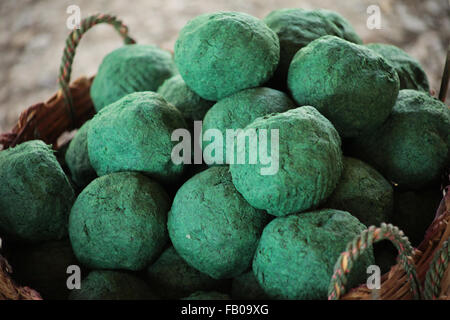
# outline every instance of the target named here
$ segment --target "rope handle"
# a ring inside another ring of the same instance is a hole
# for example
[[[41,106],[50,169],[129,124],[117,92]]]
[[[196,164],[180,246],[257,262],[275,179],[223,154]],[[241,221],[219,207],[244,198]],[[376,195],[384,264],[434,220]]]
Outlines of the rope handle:
[[[58,77],[58,83],[64,97],[69,114],[72,120],[72,125],[75,126],[75,114],[73,106],[73,100],[69,88],[72,66],[76,49],[83,35],[96,24],[106,23],[112,25],[117,31],[123,39],[125,44],[134,44],[135,40],[128,36],[128,27],[122,23],[122,21],[111,15],[105,14],[95,14],[82,20],[78,29],[72,30],[66,41],[66,45],[64,49]]]
[[[424,288],[424,295],[425,299],[430,300],[438,299],[440,295],[441,287],[441,281],[447,268],[449,260],[450,250],[449,241],[450,243],[450,236],[443,244],[443,246],[436,252],[434,257],[430,265],[426,276]]]
[[[347,277],[357,259],[365,252],[372,247],[374,243],[384,240],[390,240],[398,251],[401,264],[406,272],[411,284],[410,288],[415,299],[420,299],[421,288],[417,276],[413,258],[414,251],[408,239],[401,230],[391,224],[382,223],[380,227],[372,226],[365,230],[358,236],[348,243],[346,249],[340,256],[334,267],[334,272],[329,285],[328,296],[328,300],[338,300],[346,291]]]

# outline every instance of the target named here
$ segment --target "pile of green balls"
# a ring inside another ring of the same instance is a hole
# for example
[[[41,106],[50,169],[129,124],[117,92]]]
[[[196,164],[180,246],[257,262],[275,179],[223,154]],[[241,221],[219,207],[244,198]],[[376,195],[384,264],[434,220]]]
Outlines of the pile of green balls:
[[[347,244],[369,226],[384,222],[397,224],[417,246],[438,207],[440,177],[450,163],[450,109],[430,94],[427,78],[419,63],[399,48],[384,44],[364,44],[348,21],[336,13],[324,10],[282,9],[272,12],[262,20],[240,12],[220,12],[204,14],[193,19],[180,31],[173,54],[151,45],[130,44],[113,51],[103,59],[90,91],[97,114],[78,130],[67,149],[56,151],[40,140],[29,141],[0,152],[0,235],[7,245],[6,252],[17,271],[17,281],[36,289],[47,299],[325,299],[335,263]],[[360,256],[348,278],[350,288],[366,282],[368,265],[379,264],[388,269],[396,260],[386,246],[377,246]],[[81,287],[69,290],[66,285],[67,267],[76,265],[81,269]],[[181,136],[185,138],[187,148],[180,148]]]

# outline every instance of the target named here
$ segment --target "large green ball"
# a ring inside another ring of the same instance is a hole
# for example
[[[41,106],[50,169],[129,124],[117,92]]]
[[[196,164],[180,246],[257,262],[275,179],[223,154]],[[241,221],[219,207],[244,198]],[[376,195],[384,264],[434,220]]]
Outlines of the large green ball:
[[[342,137],[355,137],[378,127],[385,121],[391,112],[396,100],[399,89],[399,78],[393,67],[382,57],[366,47],[352,43],[334,36],[324,36],[312,42],[297,52],[289,68],[288,79],[288,85],[295,101],[300,105],[311,105],[315,107],[332,122]]]
[[[240,90],[261,85],[271,77],[277,66],[279,59],[280,49],[278,37],[264,22],[248,14],[235,12],[216,12],[218,13],[203,14],[191,20],[181,31],[175,45],[175,62],[181,75],[188,86],[204,99],[216,101]]]
[[[104,176],[96,179],[81,192],[72,208],[69,220],[69,234],[74,252],[79,261],[90,268],[140,270],[153,261],[162,250],[168,239],[166,227],[167,215],[170,204],[169,199],[162,187],[148,178],[138,173],[122,172]]]

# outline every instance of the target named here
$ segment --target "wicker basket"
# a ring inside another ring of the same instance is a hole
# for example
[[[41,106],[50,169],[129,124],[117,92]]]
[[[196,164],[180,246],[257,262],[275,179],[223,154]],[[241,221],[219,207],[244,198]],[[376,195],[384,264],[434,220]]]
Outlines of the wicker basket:
[[[426,233],[425,238],[417,249],[413,249],[402,232],[392,225],[383,224],[380,228],[370,227],[348,244],[346,251],[342,253],[336,264],[334,273],[330,282],[329,299],[345,299],[350,300],[373,299],[391,300],[398,299],[450,299],[450,268],[448,264],[450,231],[450,186],[443,188],[444,197],[437,211],[436,216]],[[66,43],[60,72],[59,83],[61,90],[46,102],[36,104],[23,111],[11,133],[0,134],[0,145],[5,149],[31,139],[40,139],[53,146],[57,150],[63,146],[58,144],[58,139],[63,133],[79,127],[94,115],[95,111],[89,93],[93,78],[81,77],[69,85],[72,61],[78,44],[83,34],[94,25],[101,23],[108,23],[115,27],[126,43],[134,43],[134,40],[129,37],[127,27],[113,16],[98,14],[83,20],[79,29],[72,31]],[[386,239],[392,241],[399,252],[398,264],[392,267],[390,271],[382,276],[380,289],[375,292],[364,285],[346,292],[345,288],[347,276],[354,262],[364,250],[370,248],[372,243]],[[19,286],[12,280],[13,270],[6,260],[0,254],[0,299],[19,299],[40,300],[41,296],[32,288]],[[447,90],[449,62],[448,55],[440,95],[443,101]]]

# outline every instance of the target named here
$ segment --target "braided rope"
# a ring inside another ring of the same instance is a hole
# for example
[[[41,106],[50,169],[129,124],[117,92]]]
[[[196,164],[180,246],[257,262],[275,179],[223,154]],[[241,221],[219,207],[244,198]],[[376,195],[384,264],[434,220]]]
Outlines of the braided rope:
[[[75,126],[75,115],[72,97],[69,88],[72,65],[76,49],[83,35],[91,28],[95,25],[102,23],[107,23],[113,26],[118,32],[124,40],[124,44],[132,44],[136,42],[132,38],[128,36],[128,27],[114,16],[105,14],[96,14],[82,20],[79,29],[75,29],[71,32],[66,41],[66,45],[63,53],[58,80],[59,85],[64,97],[70,115],[72,120],[72,125]]]
[[[390,240],[398,250],[399,254],[399,258],[411,284],[410,288],[415,299],[420,299],[420,284],[417,277],[415,266],[413,260],[413,249],[406,236],[404,236],[403,232],[393,225],[382,223],[380,228],[372,226],[365,230],[358,236],[353,239],[347,246],[346,249],[340,256],[334,267],[334,273],[331,279],[328,294],[328,300],[338,300],[346,291],[345,287],[347,283],[347,278],[354,264],[359,257],[375,243],[384,240]]]
[[[434,257],[429,267],[426,277],[424,291],[424,295],[425,299],[430,300],[439,298],[441,289],[441,281],[446,270],[448,265],[448,261],[450,253],[450,245],[449,247],[450,238],[444,242],[443,246],[436,252]]]

